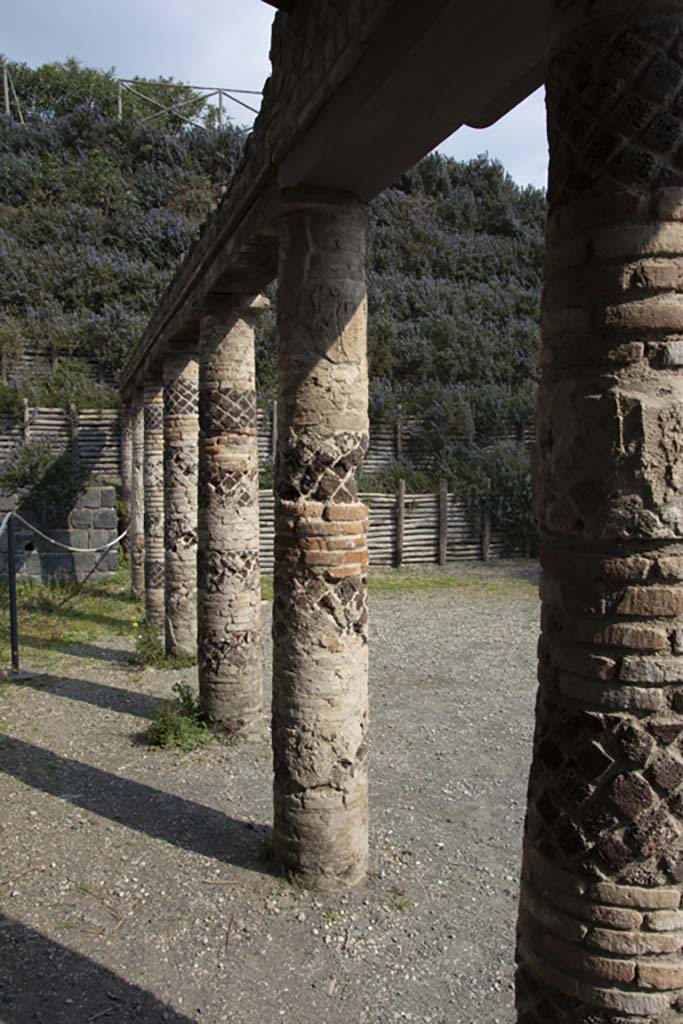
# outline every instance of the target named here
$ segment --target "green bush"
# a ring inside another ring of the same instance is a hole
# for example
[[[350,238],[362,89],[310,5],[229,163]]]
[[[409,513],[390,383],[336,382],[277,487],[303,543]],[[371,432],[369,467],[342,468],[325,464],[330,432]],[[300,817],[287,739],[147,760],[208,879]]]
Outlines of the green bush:
[[[146,734],[149,746],[162,749],[176,749],[186,752],[208,745],[212,737],[207,725],[202,719],[201,707],[190,686],[184,683],[176,683],[171,690],[177,696],[158,711]]]

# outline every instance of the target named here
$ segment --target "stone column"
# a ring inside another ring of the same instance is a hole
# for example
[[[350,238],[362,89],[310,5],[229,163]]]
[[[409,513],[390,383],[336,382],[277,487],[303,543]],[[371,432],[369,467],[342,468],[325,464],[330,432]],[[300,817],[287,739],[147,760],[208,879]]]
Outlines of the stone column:
[[[550,149],[549,221],[543,325],[543,373],[537,425],[537,495],[542,537],[542,624],[536,730],[528,800],[519,930],[518,1010],[520,1024],[674,1021],[683,1008],[683,603],[683,5],[669,3],[669,13],[638,14],[649,5],[635,5],[608,20],[591,20],[550,59],[547,95]]]
[[[164,511],[165,553],[166,653],[195,656],[197,640],[197,498],[198,476],[198,365],[196,359],[185,356],[167,357],[164,367],[164,454],[165,502]]]
[[[364,878],[367,866],[367,671],[367,508],[358,501],[355,474],[368,445],[365,252],[367,223],[365,208],[348,196],[291,205],[281,224],[278,311],[280,370],[276,472],[273,689],[274,839],[277,862],[307,885],[321,890],[354,885]]]
[[[164,637],[165,599],[164,576],[164,485],[163,384],[160,376],[146,380],[144,387],[144,481],[145,601],[146,619],[148,627],[156,631],[162,641]]]
[[[144,453],[144,413],[142,395],[139,391],[134,397],[131,404],[132,449],[130,536],[131,582],[132,593],[136,600],[142,600],[145,590],[145,572],[144,568],[145,556],[144,523],[144,479],[143,475]]]
[[[236,295],[208,300],[200,325],[199,392],[198,639],[199,684],[202,708],[214,729],[232,734],[249,732],[259,724],[262,707],[258,482],[254,334],[255,320],[268,301],[260,297]]]

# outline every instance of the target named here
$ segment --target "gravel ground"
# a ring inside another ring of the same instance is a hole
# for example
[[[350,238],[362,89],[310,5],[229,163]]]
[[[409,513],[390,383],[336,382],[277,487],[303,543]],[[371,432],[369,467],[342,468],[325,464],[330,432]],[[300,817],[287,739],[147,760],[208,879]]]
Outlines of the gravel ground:
[[[84,645],[83,656],[65,656],[57,671],[10,686],[0,705],[0,852],[0,1023],[5,1024],[131,1024],[137,1022],[271,1024],[423,1022],[427,1024],[511,1024],[513,944],[521,836],[532,727],[538,607],[533,566],[512,562],[455,566],[452,573],[468,580],[462,589],[389,594],[372,598],[371,685],[372,727],[371,794],[371,874],[367,885],[349,895],[319,898],[274,876],[265,855],[270,817],[270,758],[267,731],[249,743],[211,747],[185,755],[148,750],[139,735],[176,680],[192,680],[193,673],[132,669],[126,640],[116,639],[109,650]]]

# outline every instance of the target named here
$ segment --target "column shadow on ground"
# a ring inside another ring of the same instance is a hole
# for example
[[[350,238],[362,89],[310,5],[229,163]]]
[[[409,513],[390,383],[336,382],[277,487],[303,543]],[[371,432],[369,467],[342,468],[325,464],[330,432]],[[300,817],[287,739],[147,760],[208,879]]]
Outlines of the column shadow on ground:
[[[130,667],[133,662],[133,655],[127,651],[103,647],[92,643],[75,640],[67,641],[37,636],[20,632],[19,638],[20,648],[24,646],[36,650],[43,650],[56,651],[70,656],[93,660],[101,660],[111,664],[122,664]]]
[[[98,683],[88,680],[41,673],[41,674],[16,681],[15,686],[27,687],[43,692],[92,705],[100,708],[151,720],[155,715],[167,702],[165,698],[154,696],[123,688]]]
[[[5,1024],[73,1024],[77,1021],[101,1020],[124,1024],[163,1021],[167,1024],[195,1024],[195,1018],[188,1017],[160,1001],[151,993],[132,984],[96,962],[57,943],[35,930],[14,919],[0,915],[0,1023]]]
[[[259,841],[267,831],[266,827],[235,819],[215,809],[52,752],[21,740],[0,734],[0,772],[15,778],[26,785],[90,812],[182,849],[261,874],[274,874],[260,856]]]

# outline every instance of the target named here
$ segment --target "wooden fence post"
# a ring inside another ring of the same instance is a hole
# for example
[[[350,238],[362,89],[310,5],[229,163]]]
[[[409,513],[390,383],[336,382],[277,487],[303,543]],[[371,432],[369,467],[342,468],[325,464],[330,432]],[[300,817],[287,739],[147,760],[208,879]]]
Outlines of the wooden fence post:
[[[484,509],[483,513],[482,528],[482,561],[490,561],[491,531],[491,517],[489,509]]]
[[[25,397],[22,401],[23,409],[23,435],[24,443],[28,443],[30,439],[30,411],[28,401]]]
[[[395,424],[395,453],[397,461],[401,461],[403,456],[403,437],[402,418],[400,412]]]
[[[402,564],[403,558],[404,530],[405,520],[405,479],[400,479],[398,483],[398,493],[396,513],[396,535],[395,558],[395,565],[398,569]]]
[[[71,435],[71,444],[74,455],[78,458],[79,456],[78,438],[79,432],[79,416],[77,407],[73,402],[69,402],[68,411],[70,423]]]
[[[438,532],[438,562],[441,567],[445,566],[447,562],[448,513],[448,500],[447,481],[440,478],[438,499],[439,509]]]
[[[278,439],[277,418],[277,400],[274,400],[271,408],[271,462],[274,468],[276,457],[277,443]]]

